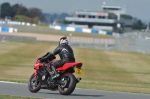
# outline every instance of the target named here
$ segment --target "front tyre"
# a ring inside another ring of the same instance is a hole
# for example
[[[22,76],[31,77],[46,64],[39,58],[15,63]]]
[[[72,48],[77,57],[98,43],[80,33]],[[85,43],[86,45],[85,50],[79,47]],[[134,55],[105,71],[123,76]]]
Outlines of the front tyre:
[[[65,95],[70,95],[74,90],[76,86],[76,80],[75,76],[71,73],[64,73],[66,74],[62,75],[61,79],[63,83],[64,81],[64,84],[63,84],[59,86],[58,85],[58,89],[60,93],[60,94]]]
[[[31,92],[35,93],[39,91],[41,88],[41,84],[37,75],[32,74],[29,80],[28,84],[28,88],[30,91]]]

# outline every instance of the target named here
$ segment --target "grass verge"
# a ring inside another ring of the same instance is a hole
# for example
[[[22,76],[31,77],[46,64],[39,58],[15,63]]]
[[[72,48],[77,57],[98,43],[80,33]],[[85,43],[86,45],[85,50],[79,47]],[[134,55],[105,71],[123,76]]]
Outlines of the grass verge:
[[[83,79],[77,86],[77,87],[82,88],[95,89],[102,90],[117,91],[124,92],[145,93],[150,94],[150,55],[132,52],[113,51],[107,50],[99,50],[89,49],[79,48],[73,47],[75,55],[77,61],[83,62],[83,75],[81,76]],[[4,43],[0,42],[0,71],[1,75],[0,76],[0,80],[15,81],[23,82],[27,83],[29,78],[33,72],[34,71],[33,66],[34,65],[37,58],[43,55],[47,52],[49,51],[53,51],[57,45],[55,44],[57,43],[41,42],[6,42]],[[59,59],[58,55],[56,59]],[[75,75],[78,76],[80,75]]]
[[[73,35],[71,36],[78,37],[87,37],[100,38],[104,38],[108,39],[111,38],[115,38],[111,35],[97,34],[89,33],[79,32],[65,31],[61,30],[57,30],[50,28],[47,26],[41,26],[31,27],[23,26],[24,28],[28,28],[27,29],[23,31],[23,30],[17,32],[20,33],[18,32],[23,33],[27,33],[31,32],[29,33],[39,34],[43,34],[58,35],[62,35],[60,36],[64,35],[69,36],[71,34]]]
[[[36,98],[26,97],[14,96],[4,95],[0,95],[0,99],[42,99],[40,98]]]

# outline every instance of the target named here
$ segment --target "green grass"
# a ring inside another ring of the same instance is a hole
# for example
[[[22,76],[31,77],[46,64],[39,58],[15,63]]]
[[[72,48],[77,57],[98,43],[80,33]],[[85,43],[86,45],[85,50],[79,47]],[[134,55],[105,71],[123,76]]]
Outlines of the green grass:
[[[14,96],[4,95],[0,95],[0,99],[42,99],[40,98],[36,98],[26,97]]]
[[[115,91],[128,92],[141,93],[145,93],[150,94],[150,55],[132,52],[113,51],[105,50],[99,50],[89,49],[79,48],[73,47],[75,55],[77,61],[83,62],[83,74],[81,77],[84,79],[79,83],[78,83],[77,87],[82,88],[94,89],[103,90]],[[53,51],[57,45],[56,44],[58,43],[40,42],[6,42],[4,43],[0,42],[0,71],[1,75],[0,76],[0,80],[13,81],[22,82],[27,83],[29,78],[33,72],[34,71],[33,66],[34,65],[37,58],[43,55],[47,52],[49,51]],[[58,55],[56,59],[59,59]],[[78,76],[80,75],[75,75]]]

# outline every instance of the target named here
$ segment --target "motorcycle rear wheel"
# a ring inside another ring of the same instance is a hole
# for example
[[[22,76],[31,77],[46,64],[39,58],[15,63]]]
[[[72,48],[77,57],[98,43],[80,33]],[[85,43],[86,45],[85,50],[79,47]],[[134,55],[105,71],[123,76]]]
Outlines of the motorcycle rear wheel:
[[[58,91],[59,89],[60,94],[65,95],[70,95],[74,90],[76,86],[76,80],[75,76],[71,73],[64,73],[66,74],[62,75],[61,80],[64,81],[65,84],[63,85],[58,86]]]
[[[34,93],[38,92],[41,88],[41,84],[39,80],[37,75],[32,74],[29,80],[28,84],[28,88],[30,91],[30,92]]]

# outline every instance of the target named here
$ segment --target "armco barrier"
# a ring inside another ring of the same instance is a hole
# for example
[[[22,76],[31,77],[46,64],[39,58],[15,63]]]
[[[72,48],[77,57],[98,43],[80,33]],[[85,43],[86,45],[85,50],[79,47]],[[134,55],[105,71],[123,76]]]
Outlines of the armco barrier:
[[[59,30],[71,31],[80,32],[88,33],[97,34],[111,35],[113,35],[113,32],[105,31],[101,30],[89,29],[76,27],[72,27],[60,26],[50,26],[50,28],[53,28]]]
[[[4,24],[15,25],[21,25],[32,26],[36,26],[36,24],[28,23],[24,22],[12,21],[7,21],[9,22],[4,21],[0,21],[0,24]]]
[[[0,27],[0,32],[4,32],[8,33],[17,32],[17,29],[13,28],[5,27]]]

